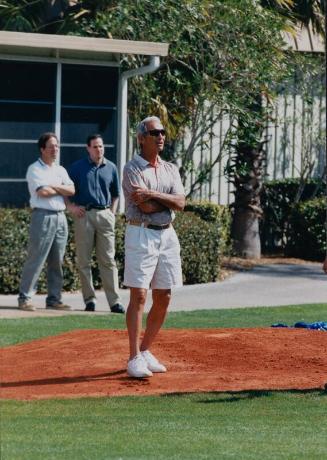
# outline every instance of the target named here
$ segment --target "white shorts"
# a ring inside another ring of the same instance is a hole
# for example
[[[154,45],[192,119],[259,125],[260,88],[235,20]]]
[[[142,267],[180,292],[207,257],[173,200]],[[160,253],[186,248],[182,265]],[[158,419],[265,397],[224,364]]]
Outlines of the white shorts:
[[[124,285],[128,287],[160,289],[168,289],[182,286],[182,275],[180,253],[180,245],[175,231],[172,226],[164,230],[155,230],[127,224],[126,228],[125,239],[125,258]]]

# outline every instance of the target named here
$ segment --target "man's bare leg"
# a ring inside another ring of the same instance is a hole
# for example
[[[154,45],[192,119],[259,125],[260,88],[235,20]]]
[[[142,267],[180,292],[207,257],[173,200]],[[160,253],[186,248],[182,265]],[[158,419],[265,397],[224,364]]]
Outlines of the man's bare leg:
[[[126,316],[126,323],[129,337],[130,359],[134,358],[138,354],[140,353],[140,338],[142,330],[142,321],[143,313],[147,295],[147,289],[141,288],[130,288],[130,300],[127,311]]]
[[[164,322],[171,297],[171,289],[155,289],[152,291],[152,295],[153,303],[151,309],[147,317],[146,328],[145,332],[140,349],[141,351],[148,350],[153,342],[163,323]]]

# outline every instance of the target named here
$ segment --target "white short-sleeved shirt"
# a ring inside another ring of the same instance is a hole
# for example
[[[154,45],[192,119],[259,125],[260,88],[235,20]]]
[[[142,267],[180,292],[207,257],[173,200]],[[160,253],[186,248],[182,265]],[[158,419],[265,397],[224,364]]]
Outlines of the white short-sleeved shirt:
[[[59,195],[48,197],[39,197],[36,192],[41,188],[47,186],[74,185],[67,172],[64,167],[54,164],[50,166],[43,162],[41,158],[40,158],[28,167],[26,178],[28,183],[28,187],[30,195],[30,204],[31,208],[40,208],[53,211],[62,211],[66,208],[63,196]]]
[[[165,161],[158,157],[158,165],[155,167],[137,153],[133,159],[126,164],[124,168],[122,185],[125,198],[125,212],[127,220],[136,220],[142,222],[147,222],[156,225],[164,225],[171,222],[174,218],[174,212],[168,208],[163,211],[149,214],[143,213],[137,205],[130,198],[133,191],[138,187],[156,191],[163,193],[175,195],[180,194],[185,194],[178,169],[174,164]]]

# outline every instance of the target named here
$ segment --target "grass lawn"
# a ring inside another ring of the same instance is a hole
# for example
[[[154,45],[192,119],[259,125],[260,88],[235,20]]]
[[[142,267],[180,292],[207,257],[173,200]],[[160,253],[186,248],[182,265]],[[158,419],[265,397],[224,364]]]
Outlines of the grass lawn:
[[[284,323],[291,325],[299,321],[315,322],[316,321],[327,321],[327,304],[308,304],[278,307],[265,307],[213,310],[202,310],[186,312],[170,312],[164,324],[164,328],[203,328],[234,327],[269,327],[275,323]],[[125,317],[121,315],[98,315],[83,314],[79,315],[69,315],[54,317],[38,317],[18,319],[0,319],[0,347],[17,343],[25,342],[37,338],[54,335],[76,329],[125,329]]]
[[[152,459],[291,459],[327,459],[327,392],[274,392],[252,391],[237,393],[216,393],[146,397],[94,398],[24,402],[14,401],[0,401],[0,460],[46,460],[59,459],[63,460]],[[281,307],[169,313],[165,327],[238,327],[269,326],[273,323],[284,322],[291,325],[300,320],[311,322],[327,320],[327,304]],[[3,346],[75,329],[104,328],[124,328],[124,317],[109,315],[67,316],[62,317],[26,319],[8,319],[0,321],[0,333]]]
[[[55,400],[24,403],[8,401],[2,403],[1,429],[2,437],[2,460],[38,460],[65,459],[69,460],[142,459],[181,459],[185,460],[214,459],[327,459],[327,395],[316,392],[308,393],[244,392],[237,394],[200,394],[151,397],[136,397],[85,399],[61,401]]]

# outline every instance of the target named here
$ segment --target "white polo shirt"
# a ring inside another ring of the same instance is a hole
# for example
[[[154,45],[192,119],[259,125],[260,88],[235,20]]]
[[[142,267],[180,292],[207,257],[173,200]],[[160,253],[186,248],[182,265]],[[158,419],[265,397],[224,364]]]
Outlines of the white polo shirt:
[[[28,183],[28,187],[30,195],[30,204],[31,208],[39,208],[54,211],[62,211],[66,208],[63,196],[59,195],[48,197],[39,197],[36,192],[41,188],[47,186],[74,185],[67,172],[64,167],[54,164],[50,166],[43,162],[41,158],[40,158],[28,167],[26,178]]]

